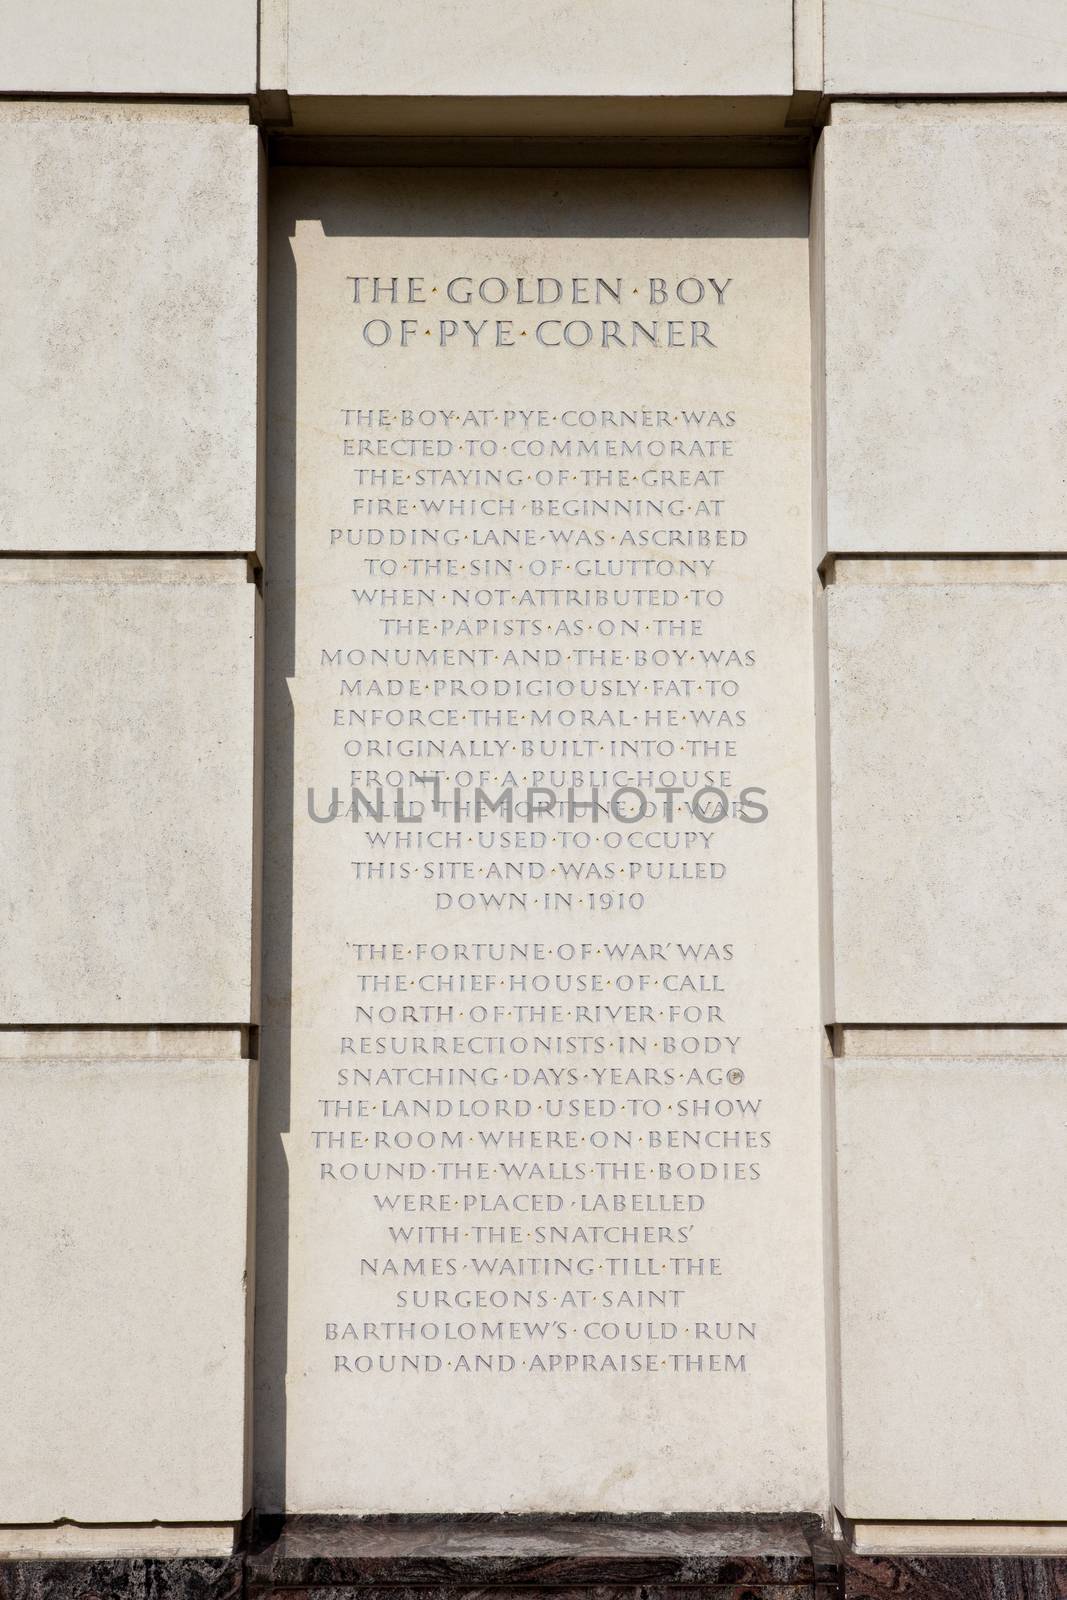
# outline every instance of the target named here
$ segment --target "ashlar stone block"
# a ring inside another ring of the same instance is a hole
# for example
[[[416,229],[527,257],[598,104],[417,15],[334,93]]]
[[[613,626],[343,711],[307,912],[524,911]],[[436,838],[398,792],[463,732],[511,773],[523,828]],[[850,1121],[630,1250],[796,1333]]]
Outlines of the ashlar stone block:
[[[1067,1060],[973,1058],[835,1061],[842,1458],[837,1507],[854,1520],[1063,1522],[1067,1513],[1067,1439],[1063,1430],[1067,1286],[1062,1269],[1062,1217],[1067,1200]],[[997,1547],[1010,1547],[1011,1530],[1003,1530]]]
[[[825,545],[831,552],[1038,552],[1067,550],[1067,297],[1067,107],[1060,105],[837,106],[819,145],[814,198],[815,279],[825,286],[816,300],[825,408]]]
[[[5,1277],[0,1316],[7,1374],[0,1479],[5,1524],[46,1524],[64,1518],[87,1523],[235,1523],[246,1511],[246,1295],[251,1068],[249,1061],[66,1059],[0,1062],[0,1237]]]
[[[256,548],[257,499],[258,250],[259,146],[245,107],[156,106],[104,103],[0,102],[0,265],[10,314],[0,328],[0,552],[146,551],[233,552]]]
[[[254,645],[256,594],[244,560],[12,559],[0,562],[0,632],[6,713],[0,724],[0,832],[4,890],[0,911],[0,1022],[7,1024],[244,1024],[252,1005]]]
[[[1067,87],[1067,20],[1061,0],[1017,0],[1009,7],[996,0],[942,0],[935,6],[901,8],[878,0],[825,0],[825,66],[827,91],[838,94],[1032,94],[1062,91]]]
[[[91,5],[75,0],[36,0],[29,6],[14,0],[0,0],[0,35],[4,39],[0,90],[31,93],[187,94],[250,94],[256,88],[257,0],[185,0],[181,6],[166,5],[165,0],[94,0]]]
[[[532,8],[505,0],[441,0],[429,7],[420,0],[372,1],[355,8],[345,0],[290,0],[287,19],[288,89],[292,95],[362,95],[426,97],[448,95],[580,96],[790,95],[793,87],[792,0],[684,0],[661,10],[650,28],[648,8],[639,0],[604,0],[594,7],[583,0]]]
[[[1067,1021],[1067,948],[1062,904],[1067,861],[1062,802],[1067,780],[1067,742],[1062,709],[1067,697],[1067,562],[838,562],[837,579],[828,589],[830,686],[831,851],[835,1008],[832,1020],[844,1024],[1035,1024]]]

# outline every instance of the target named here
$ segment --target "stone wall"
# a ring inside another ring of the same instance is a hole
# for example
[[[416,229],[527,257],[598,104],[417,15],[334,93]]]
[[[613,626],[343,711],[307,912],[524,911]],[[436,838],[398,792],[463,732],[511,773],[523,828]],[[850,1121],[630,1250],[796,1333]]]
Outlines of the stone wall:
[[[1067,1522],[1063,1414],[1067,1080],[1063,704],[1067,670],[1067,19],[1059,0],[943,0],[935,14],[863,0],[684,0],[652,17],[633,0],[535,5],[274,0],[197,3],[0,3],[0,264],[6,300],[0,367],[0,611],[6,709],[0,743],[3,858],[0,1065],[5,1384],[0,1472],[0,1546],[7,1555],[225,1555],[252,1504],[251,1331],[259,961],[261,586],[272,579],[264,526],[267,165],[277,159],[380,161],[431,159],[435,139],[483,165],[506,138],[508,161],[542,163],[587,139],[592,164],[610,164],[613,138],[640,164],[811,165],[814,541],[821,771],[830,1476],[820,1505],[779,1508],[838,1518],[858,1552],[1054,1549]]]

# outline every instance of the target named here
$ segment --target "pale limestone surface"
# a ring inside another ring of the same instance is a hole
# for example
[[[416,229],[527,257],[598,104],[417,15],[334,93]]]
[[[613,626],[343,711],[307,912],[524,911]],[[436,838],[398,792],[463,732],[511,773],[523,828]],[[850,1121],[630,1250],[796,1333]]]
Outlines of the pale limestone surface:
[[[826,1480],[810,541],[807,187],[796,172],[287,172],[273,191],[272,295],[263,1137],[259,1213],[257,1503],[294,1512],[763,1509],[823,1504]],[[371,842],[367,823],[313,824],[307,800],[376,767],[449,773],[484,768],[490,794],[513,767],[520,796],[532,768],[592,771],[726,767],[774,796],[766,827],[727,827],[668,846],[603,829],[573,849],[553,823],[533,845],[492,821]],[[678,690],[704,647],[738,659],[748,723],[724,710],[705,679]],[[352,273],[422,282],[413,305],[354,303]],[[643,891],[640,908],[553,904],[552,891],[619,887]],[[603,318],[657,320],[659,342],[600,343]],[[693,308],[673,299],[682,271],[738,286]],[[606,648],[588,688],[576,652],[586,639]],[[689,343],[692,312],[714,319],[714,348]],[[734,941],[686,968],[680,942]],[[650,728],[661,736],[653,754],[635,763],[626,741]],[[727,867],[718,883],[691,876],[708,848]],[[541,1142],[502,1148],[523,1165],[504,1170],[492,1152],[514,1133]],[[589,322],[593,346],[567,347],[559,328]],[[575,1002],[645,997],[645,1014]],[[649,311],[649,280],[666,271],[671,295]],[[622,1164],[600,1177],[584,1158],[604,1148]],[[564,1368],[610,1354],[652,1365]],[[487,1319],[504,1324],[497,1340],[456,1331]],[[716,528],[752,530],[744,547],[714,542]],[[505,472],[503,491],[470,475],[482,463]],[[704,1104],[717,1080],[748,1103]],[[451,301],[479,283],[500,306]],[[535,1024],[515,1006],[531,996],[550,1013]],[[407,1240],[392,1224],[456,1229]],[[384,1023],[396,1000],[418,1002],[412,1016]],[[676,581],[666,635],[656,603]],[[633,1174],[625,1153],[665,1157]],[[587,506],[587,470],[609,503]],[[686,1021],[665,1003],[677,994],[694,1002]],[[371,561],[396,562],[381,593]],[[683,337],[668,349],[662,318],[669,313]],[[356,1176],[322,1179],[325,1158]],[[500,883],[528,894],[494,905]],[[666,860],[689,879],[650,876]],[[650,660],[657,637],[680,653]],[[753,1319],[752,1358],[737,1323]],[[721,1349],[749,1364],[727,1371]],[[441,750],[418,743],[443,728]],[[496,1221],[492,1242],[471,1229]]]
[[[113,1063],[70,1059],[49,1063],[8,1061],[0,1074],[0,1227],[5,1278],[1,1315],[6,1371],[0,1490],[6,1522],[235,1522],[244,1514],[246,1296],[250,1079],[249,1062],[151,1061]]]
[[[854,1519],[1063,1521],[1067,1448],[1063,1429],[1067,1292],[1062,1261],[1067,1151],[1067,1062],[985,1058],[967,1061],[930,1059],[835,1064],[843,1469],[838,1508]]]
[[[0,1558],[9,1560],[150,1558],[159,1559],[223,1558],[233,1553],[241,1524],[233,1522],[176,1524],[158,1521],[144,1524],[89,1524],[62,1521],[52,1525],[20,1526],[16,1525],[0,1526]]]
[[[901,6],[884,0],[825,0],[825,67],[827,92],[838,94],[951,94],[1064,92],[1067,87],[1067,14],[1061,0],[938,0],[938,4]]]
[[[581,0],[524,5],[515,0],[441,0],[429,7],[421,0],[373,1],[355,8],[345,0],[289,0],[287,28],[287,86],[292,95],[501,95],[520,96],[567,95],[790,95],[793,85],[792,0],[682,0],[659,11],[652,27],[647,7],[638,0],[608,0],[595,6]],[[276,38],[286,22],[272,5],[265,16],[272,66],[281,54]]]
[[[816,297],[817,336],[825,345],[825,546],[838,552],[1030,552],[1067,549],[1067,299],[1062,292],[1067,256],[1067,108],[1060,105],[845,106],[836,106],[817,153],[814,205],[825,295]]]
[[[35,0],[28,5],[16,0],[0,0],[0,34],[4,41],[0,78],[0,90],[22,92],[165,94],[248,94],[256,88],[257,0],[183,0],[182,5],[169,5],[163,0]]]
[[[1063,943],[1062,887],[1067,870],[1063,807],[1067,752],[1062,710],[1067,691],[1067,584],[967,583],[967,564],[956,563],[959,581],[930,584],[852,582],[829,587],[830,721],[835,1020],[841,1024],[1062,1023],[1067,1015],[1067,964]]]
[[[221,1023],[247,1020],[251,1003],[253,859],[253,641],[256,595],[243,560],[10,560],[0,563],[0,610],[6,712],[0,734],[0,831],[4,861],[0,1017],[5,1024]]]
[[[1067,1553],[1067,1523],[954,1522],[891,1522],[864,1521],[852,1524],[849,1530],[849,1545],[859,1554],[905,1553],[966,1554],[978,1553],[1049,1556]]]
[[[147,106],[19,101],[0,105],[0,265],[11,307],[0,334],[0,455],[0,551],[245,551],[256,546],[259,138],[244,107]]]

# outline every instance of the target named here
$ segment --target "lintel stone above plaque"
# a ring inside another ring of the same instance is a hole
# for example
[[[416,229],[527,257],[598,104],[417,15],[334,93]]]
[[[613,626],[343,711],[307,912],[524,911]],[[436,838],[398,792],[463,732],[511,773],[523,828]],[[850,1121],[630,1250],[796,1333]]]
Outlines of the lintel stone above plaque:
[[[792,0],[678,0],[652,18],[642,0],[625,0],[526,7],[489,0],[453,0],[428,6],[420,0],[371,0],[355,8],[344,0],[290,0],[287,23],[288,85],[293,96],[659,96],[787,96],[793,92]]]
[[[79,551],[235,552],[256,546],[259,144],[246,107],[10,101],[0,104],[0,266],[13,315],[5,317],[0,342],[4,382],[0,402],[0,550],[60,553]]]

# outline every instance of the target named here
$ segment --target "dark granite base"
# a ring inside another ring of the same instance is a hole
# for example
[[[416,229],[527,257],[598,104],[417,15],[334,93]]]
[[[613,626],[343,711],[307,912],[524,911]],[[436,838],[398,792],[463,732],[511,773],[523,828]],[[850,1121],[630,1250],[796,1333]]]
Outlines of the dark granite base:
[[[245,1592],[244,1558],[239,1554],[229,1559],[69,1559],[0,1561],[0,1600],[242,1600]]]
[[[1067,1559],[999,1557],[859,1557],[828,1540],[814,1518],[679,1517],[523,1517],[491,1516],[262,1519],[242,1552],[229,1559],[0,1561],[0,1600],[520,1600],[536,1594],[539,1600],[1067,1600]]]
[[[302,1585],[313,1591],[324,1584],[339,1592],[380,1600],[380,1590],[404,1590],[404,1600],[532,1590],[558,1597],[579,1592],[606,1600],[667,1590],[685,1600],[687,1595],[721,1587],[812,1587],[815,1570],[812,1542],[821,1531],[817,1519],[714,1518],[695,1516],[467,1516],[414,1518],[290,1518],[274,1530],[263,1524],[248,1563],[249,1597]]]
[[[1003,1556],[859,1556],[850,1553],[844,1557],[842,1600],[1067,1600],[1067,1557],[1028,1558]]]

